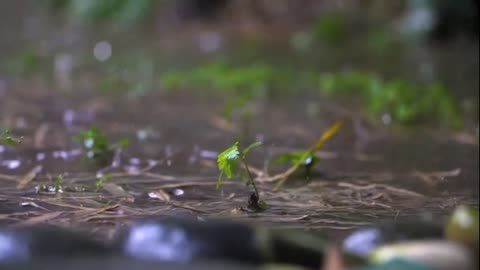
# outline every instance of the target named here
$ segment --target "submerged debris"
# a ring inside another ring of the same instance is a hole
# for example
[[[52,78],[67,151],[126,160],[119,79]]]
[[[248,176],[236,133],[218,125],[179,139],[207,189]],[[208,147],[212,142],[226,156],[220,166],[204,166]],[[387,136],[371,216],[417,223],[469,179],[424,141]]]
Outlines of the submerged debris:
[[[38,222],[63,215],[63,212],[53,212],[38,216],[20,224],[22,228],[9,229],[0,227],[0,238],[4,244],[0,256],[0,267],[20,265],[42,258],[45,264],[56,260],[60,257],[93,260],[99,263],[112,258],[133,260],[139,263],[152,262],[157,268],[170,262],[174,265],[184,265],[193,270],[201,262],[232,264],[242,264],[246,266],[261,266],[294,267],[290,269],[323,269],[330,270],[353,269],[357,270],[378,269],[393,269],[444,270],[455,269],[470,270],[477,269],[476,252],[469,246],[457,241],[447,241],[444,236],[424,230],[425,235],[418,231],[412,231],[416,236],[403,229],[417,226],[414,221],[403,226],[389,227],[391,230],[360,230],[347,237],[344,243],[352,243],[354,237],[358,247],[370,248],[366,253],[351,253],[356,250],[351,248],[339,250],[334,242],[326,240],[320,232],[281,228],[273,228],[222,219],[170,218],[137,219],[131,222],[129,226],[116,231],[109,240],[102,242],[81,233],[68,231],[62,229],[37,225]],[[371,232],[379,233],[384,238],[392,241],[387,243],[376,236],[371,237]],[[101,211],[111,211],[118,206],[112,206]],[[381,240],[371,242],[370,238]],[[429,224],[425,223],[427,229]]]

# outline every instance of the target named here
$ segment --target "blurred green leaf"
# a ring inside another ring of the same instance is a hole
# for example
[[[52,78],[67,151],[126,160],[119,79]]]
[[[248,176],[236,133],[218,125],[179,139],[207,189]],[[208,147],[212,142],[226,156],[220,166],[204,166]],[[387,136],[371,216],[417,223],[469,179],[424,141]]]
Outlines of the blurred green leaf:
[[[127,147],[129,142],[126,138],[122,139],[115,143],[110,143],[108,138],[105,136],[101,130],[95,127],[93,127],[83,131],[76,136],[76,140],[80,142],[86,154],[86,157],[95,161],[104,162],[108,161],[112,158],[114,153],[116,149],[123,148]]]
[[[3,130],[0,134],[0,143],[13,146],[21,143],[21,138],[17,138],[14,136],[13,135],[11,131],[7,129],[8,130]]]
[[[314,36],[322,41],[332,44],[339,44],[345,41],[347,34],[347,18],[345,14],[339,13],[333,12],[335,13],[324,14],[320,15],[317,20],[314,26],[313,33],[314,31]]]
[[[389,113],[393,119],[402,124],[412,124],[430,119],[434,121],[441,121],[453,128],[460,128],[463,124],[457,103],[444,86],[438,82],[426,85],[406,80],[398,79],[386,81],[381,79],[378,75],[364,72],[351,72],[332,73],[322,74],[319,77],[318,86],[321,91],[330,95],[335,94],[352,94],[360,97],[367,106],[370,112],[377,113]]]
[[[106,182],[112,178],[112,176],[111,174],[107,174],[97,179],[97,181],[95,183],[95,192],[97,192],[102,188],[105,183]]]
[[[102,22],[121,23],[127,25],[134,24],[147,17],[152,12],[159,2],[154,0],[104,0],[100,1],[94,0],[64,0],[62,4],[56,3],[51,8],[63,10],[69,18],[82,23],[98,23]]]

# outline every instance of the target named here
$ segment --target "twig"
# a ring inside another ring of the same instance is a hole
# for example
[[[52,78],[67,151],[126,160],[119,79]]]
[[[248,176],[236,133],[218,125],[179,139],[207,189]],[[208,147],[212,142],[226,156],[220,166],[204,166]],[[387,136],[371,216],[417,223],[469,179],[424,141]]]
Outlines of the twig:
[[[37,175],[37,174],[41,172],[42,168],[42,166],[41,165],[37,165],[29,171],[26,175],[19,179],[17,187],[17,189],[22,189],[28,185]]]

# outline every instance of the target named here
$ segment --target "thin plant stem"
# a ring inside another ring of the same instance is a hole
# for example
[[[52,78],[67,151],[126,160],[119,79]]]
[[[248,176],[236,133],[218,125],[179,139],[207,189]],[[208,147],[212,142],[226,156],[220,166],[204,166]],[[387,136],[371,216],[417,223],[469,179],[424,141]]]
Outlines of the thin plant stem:
[[[259,199],[259,193],[257,188],[253,177],[248,167],[248,165],[244,156],[242,156],[241,159],[247,173],[249,179],[248,182],[250,184],[253,186],[256,197]]]

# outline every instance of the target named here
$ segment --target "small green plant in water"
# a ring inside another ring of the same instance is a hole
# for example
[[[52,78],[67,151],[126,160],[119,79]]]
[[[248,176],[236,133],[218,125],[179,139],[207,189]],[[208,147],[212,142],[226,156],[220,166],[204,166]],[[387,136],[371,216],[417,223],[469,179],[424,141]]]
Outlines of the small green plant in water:
[[[316,152],[332,137],[336,134],[343,124],[343,120],[337,122],[321,135],[317,140],[315,144],[308,149],[301,151],[286,153],[281,155],[275,159],[274,164],[277,164],[285,162],[290,162],[291,166],[285,171],[274,176],[270,177],[269,181],[278,181],[275,187],[275,191],[281,188],[286,180],[301,168],[305,168],[307,176],[308,177],[313,166],[319,159],[316,155]]]
[[[247,180],[246,182],[247,186],[252,186],[255,192],[250,196],[247,207],[252,210],[260,211],[265,209],[266,205],[261,199],[253,176],[249,169],[246,157],[250,150],[257,147],[261,145],[261,142],[256,142],[251,144],[242,150],[240,151],[238,142],[235,142],[234,144],[219,154],[217,158],[217,162],[220,173],[217,183],[217,189],[221,187],[223,180],[224,176],[230,179],[237,176],[242,180],[246,174]]]
[[[0,132],[0,144],[4,144],[13,146],[19,144],[20,144],[22,139],[20,138],[15,137],[10,130],[6,129],[8,130],[2,130],[4,131]]]
[[[55,192],[62,192],[63,190],[64,179],[63,175],[59,174],[55,179],[52,184],[53,189],[54,187]]]
[[[97,192],[102,188],[105,183],[106,182],[112,178],[112,176],[111,174],[107,174],[97,179],[97,181],[95,183],[95,192]]]
[[[93,127],[83,131],[77,136],[77,140],[81,142],[87,158],[92,160],[101,162],[105,162],[111,159],[114,154],[116,149],[123,148],[128,145],[128,139],[123,139],[115,143],[111,144],[108,139],[103,133],[100,129]]]

